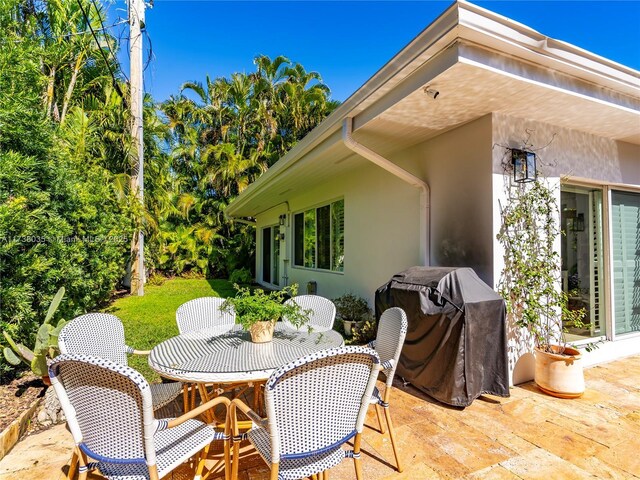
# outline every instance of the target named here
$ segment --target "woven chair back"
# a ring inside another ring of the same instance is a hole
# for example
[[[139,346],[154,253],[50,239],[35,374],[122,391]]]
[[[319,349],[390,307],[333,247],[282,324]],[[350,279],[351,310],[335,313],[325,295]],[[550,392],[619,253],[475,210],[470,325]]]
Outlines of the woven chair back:
[[[307,328],[307,325],[311,326],[314,331],[318,332],[332,330],[336,314],[336,308],[332,301],[321,296],[315,295],[299,295],[284,302],[290,304],[294,302],[302,307],[303,310],[310,310],[309,315],[309,323],[300,328]],[[292,329],[297,329],[285,316],[282,321],[286,327]]]
[[[120,319],[114,315],[103,313],[89,313],[75,318],[60,331],[58,342],[61,353],[88,355],[108,359],[122,365],[127,365],[127,347],[125,341],[124,327]]]
[[[49,368],[51,380],[60,401],[71,431],[77,444],[90,458],[111,463],[145,463],[145,457],[153,456],[153,440],[154,422],[149,385],[141,374],[127,366],[101,358],[82,355],[59,355],[52,363]],[[143,441],[147,437],[146,449]]]
[[[265,400],[272,442],[273,458],[293,458],[305,456],[312,452],[321,453],[335,448],[362,430],[369,399],[373,391],[377,375],[379,360],[375,351],[367,347],[348,346],[318,352],[281,367],[272,374],[265,387]]]
[[[379,355],[382,363],[393,360],[392,367],[384,369],[387,386],[391,386],[407,332],[408,324],[407,316],[403,309],[397,307],[393,307],[386,310],[381,316],[378,326],[375,348]]]
[[[235,312],[224,312],[219,310],[225,299],[216,297],[201,297],[187,302],[178,307],[176,314],[176,321],[180,334],[206,329],[215,328],[219,328],[221,334],[231,329],[235,323]]]

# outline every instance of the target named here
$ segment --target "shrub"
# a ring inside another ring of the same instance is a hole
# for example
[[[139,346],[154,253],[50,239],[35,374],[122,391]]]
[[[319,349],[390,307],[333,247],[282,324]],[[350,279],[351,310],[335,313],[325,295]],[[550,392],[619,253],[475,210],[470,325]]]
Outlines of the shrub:
[[[249,284],[253,282],[253,277],[248,268],[243,268],[238,270],[234,270],[231,274],[229,279],[231,283],[238,284]]]

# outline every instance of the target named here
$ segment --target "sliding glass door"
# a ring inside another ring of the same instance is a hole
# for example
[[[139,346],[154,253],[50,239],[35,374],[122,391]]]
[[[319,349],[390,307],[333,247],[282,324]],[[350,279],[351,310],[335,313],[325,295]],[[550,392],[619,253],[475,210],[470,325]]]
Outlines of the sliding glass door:
[[[562,210],[561,214],[562,228],[565,233],[561,240],[562,268],[562,289],[569,296],[569,309],[584,309],[586,313],[584,320],[586,327],[582,328],[568,323],[563,324],[569,341],[574,341],[586,338],[604,336],[606,332],[605,303],[604,301],[606,274],[604,263],[603,234],[603,194],[601,189],[579,187],[564,185],[561,191],[561,200]]]

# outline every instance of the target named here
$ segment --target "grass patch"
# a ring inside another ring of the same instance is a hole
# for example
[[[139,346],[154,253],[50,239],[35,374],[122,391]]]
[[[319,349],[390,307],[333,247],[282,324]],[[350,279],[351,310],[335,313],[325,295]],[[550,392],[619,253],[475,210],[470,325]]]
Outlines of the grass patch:
[[[128,296],[115,300],[105,311],[119,317],[123,321],[127,344],[134,348],[142,350],[149,350],[159,343],[178,334],[175,316],[177,308],[182,304],[193,299],[206,296],[214,296],[226,298],[235,294],[232,284],[228,280],[205,279],[186,279],[177,278],[168,280],[161,285],[145,285],[145,295],[141,297],[135,296]],[[155,382],[160,381],[160,376],[151,369],[148,365],[146,356],[134,355],[129,357],[130,366],[143,374],[148,381]]]

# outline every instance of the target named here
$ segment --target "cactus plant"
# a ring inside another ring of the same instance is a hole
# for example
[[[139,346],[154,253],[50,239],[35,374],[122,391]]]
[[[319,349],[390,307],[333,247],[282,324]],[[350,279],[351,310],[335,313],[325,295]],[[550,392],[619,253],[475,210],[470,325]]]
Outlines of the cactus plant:
[[[35,343],[33,351],[20,343],[15,342],[7,332],[3,330],[3,334],[10,347],[4,347],[3,352],[5,359],[12,365],[16,366],[23,362],[29,365],[34,374],[42,376],[47,376],[47,360],[56,356],[58,352],[58,336],[60,331],[67,322],[62,319],[55,326],[51,324],[51,320],[61,301],[66,290],[62,286],[57,292],[52,301],[49,307],[43,323],[37,331]]]

